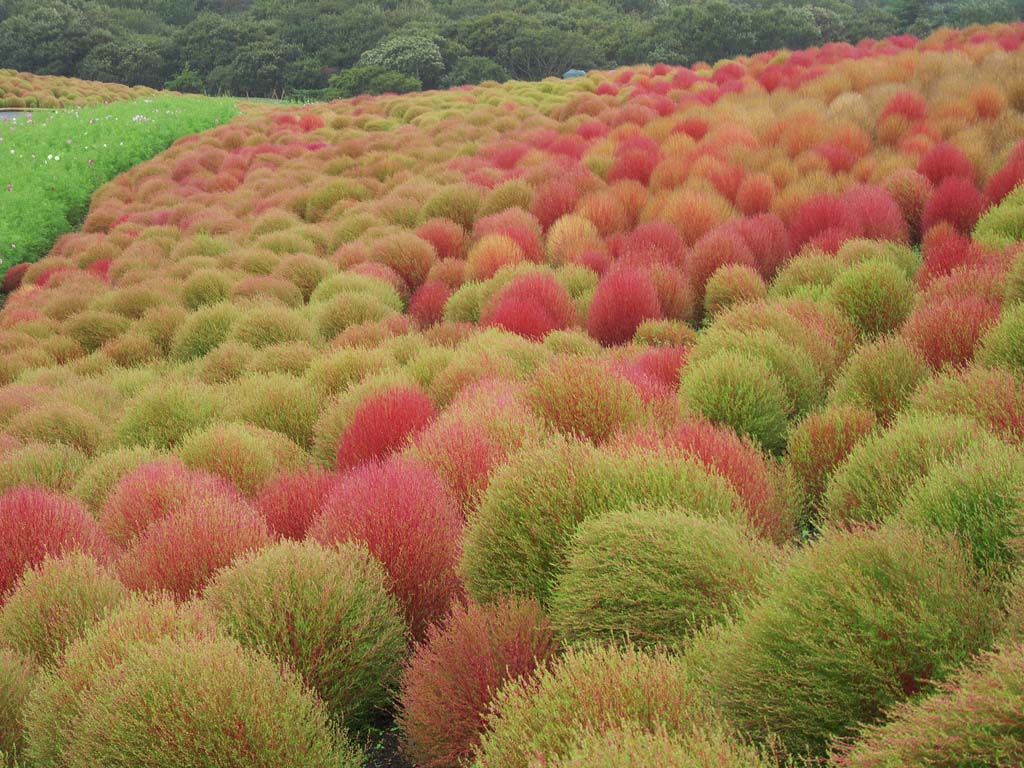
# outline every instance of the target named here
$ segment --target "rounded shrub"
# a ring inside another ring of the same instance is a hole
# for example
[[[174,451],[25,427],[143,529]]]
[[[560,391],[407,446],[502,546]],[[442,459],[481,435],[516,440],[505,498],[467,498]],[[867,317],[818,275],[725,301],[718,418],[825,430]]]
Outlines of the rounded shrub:
[[[180,600],[186,600],[200,593],[214,573],[247,552],[260,549],[274,540],[260,514],[243,502],[229,497],[209,497],[190,500],[174,513],[152,523],[135,539],[117,562],[117,571],[123,583],[133,590],[168,591]]]
[[[167,639],[131,647],[118,667],[99,672],[75,726],[70,749],[72,766],[103,765],[112,768],[179,766],[200,766],[216,754],[216,764],[225,768],[297,767],[309,768],[355,768],[363,762],[355,747],[331,725],[325,707],[305,689],[298,676],[261,654],[243,649],[232,640],[188,638],[179,640]],[[162,736],[156,740],[152,735],[157,728]]]
[[[324,702],[335,721],[351,728],[366,725],[387,701],[407,652],[406,627],[401,608],[389,591],[385,569],[360,545],[346,544],[330,551],[313,542],[282,542],[245,557],[219,572],[202,597],[227,632],[242,644],[268,654],[295,669]]]
[[[778,453],[785,447],[789,410],[785,388],[782,382],[767,363],[750,355],[728,351],[721,351],[689,366],[681,378],[680,399],[684,409],[690,409],[714,423],[728,426],[741,435],[749,437],[768,451]]]
[[[282,472],[273,476],[259,491],[254,500],[255,505],[263,515],[272,533],[281,538],[297,540],[304,538],[310,526],[318,514],[336,479],[335,475],[319,469],[308,469]]]
[[[0,465],[0,493],[27,486],[44,488],[59,492],[70,492],[74,486],[81,471],[88,461],[88,457],[79,450],[69,445],[55,444],[29,443],[12,449],[5,454]]]
[[[859,347],[846,362],[832,388],[829,398],[831,404],[854,406],[870,410],[882,424],[888,424],[904,410],[916,388],[930,376],[931,371],[924,357],[911,345],[900,337],[887,336]]]
[[[23,738],[23,712],[36,676],[36,666],[26,657],[11,649],[0,647],[0,766],[7,768],[15,768],[21,751]]]
[[[57,559],[47,559],[24,573],[0,611],[0,644],[14,649],[41,666],[56,660],[67,645],[82,634],[90,625],[123,600],[126,595],[126,589],[91,557],[81,553],[72,553]]]
[[[189,314],[180,325],[174,334],[171,343],[171,352],[174,358],[180,361],[187,361],[204,356],[228,338],[234,325],[241,313],[237,307],[227,302],[223,302],[203,307]]]
[[[556,437],[529,451],[518,452],[494,473],[479,510],[470,516],[463,543],[464,551],[461,567],[469,593],[482,603],[508,593],[534,598],[546,606],[554,583],[563,569],[570,539],[579,523],[588,517],[641,505],[687,509],[704,518],[723,517],[742,525],[748,517],[742,502],[730,483],[695,460],[665,452],[633,450],[604,453],[587,444]]]
[[[308,447],[312,441],[313,429],[320,411],[321,397],[319,392],[310,388],[306,382],[297,376],[284,373],[262,373],[243,377],[227,388],[227,407],[224,414],[231,418],[239,419],[257,427],[281,433],[302,447]]]
[[[285,469],[299,469],[310,465],[313,459],[293,442],[280,433],[244,424],[218,424],[190,433],[176,449],[176,454],[188,467],[217,475],[227,481],[244,494],[252,495],[276,473]]]
[[[634,725],[621,725],[603,731],[585,730],[566,756],[544,763],[551,768],[639,768],[643,766],[657,766],[661,768],[768,768],[776,764],[762,755],[759,751],[715,727],[695,727],[692,731],[673,734],[661,729],[646,731]]]
[[[856,736],[840,746],[832,759],[837,768],[887,768],[891,766],[991,766],[1024,764],[1024,742],[1021,738],[1020,712],[1024,709],[1024,646],[1019,643],[1005,646],[982,655],[938,692],[900,705],[890,711],[888,723],[863,728]]]
[[[971,444],[987,437],[983,429],[973,422],[964,419],[922,415],[906,417],[885,431],[877,431],[857,442],[846,458],[833,472],[826,487],[821,506],[821,519],[827,524],[846,526],[882,521],[894,514],[903,502],[907,492],[917,480],[925,475],[939,462],[958,455]]]
[[[124,409],[115,429],[116,436],[121,445],[150,447],[154,449],[165,450],[173,447],[189,432],[206,426],[212,421],[218,409],[219,401],[212,391],[204,386],[170,381],[147,388],[131,399]]]
[[[305,318],[296,311],[275,303],[257,303],[245,307],[242,313],[232,326],[230,338],[256,349],[261,349],[276,344],[299,341],[310,341],[314,335],[313,327]]]
[[[704,302],[704,316],[707,321],[723,310],[743,302],[766,298],[767,287],[762,277],[757,270],[747,264],[727,264],[718,268],[710,277],[705,285]]]
[[[487,728],[475,753],[476,764],[484,768],[530,768],[538,756],[550,761],[569,757],[584,729],[590,728],[598,731],[628,725],[642,732],[690,733],[695,725],[707,723],[709,716],[703,694],[689,681],[685,664],[677,657],[658,651],[648,653],[629,648],[595,647],[583,649],[571,649],[549,667],[539,669],[535,675],[503,686],[493,700]]]
[[[157,597],[133,595],[86,631],[82,638],[69,645],[59,664],[45,668],[39,675],[24,709],[25,751],[31,765],[41,768],[62,768],[72,763],[74,730],[100,672],[117,667],[128,651],[136,644],[152,643],[163,638],[218,637],[221,633],[212,616],[194,604],[179,607],[165,596]]]
[[[79,551],[93,555],[102,562],[108,562],[112,554],[112,547],[96,522],[77,500],[38,488],[20,487],[0,495],[0,606],[4,603],[25,570],[39,564],[47,557],[58,557],[64,554]]]
[[[93,455],[109,437],[107,427],[98,415],[72,403],[58,401],[41,404],[21,412],[8,421],[5,432],[26,441],[63,444],[73,446],[88,455]]]
[[[1024,375],[1024,303],[1018,303],[1005,310],[998,323],[987,332],[982,339],[976,358],[979,363],[989,366],[1007,368],[1019,376]]]
[[[462,597],[463,588],[456,571],[460,553],[462,517],[453,497],[438,476],[426,465],[405,458],[393,457],[383,462],[369,463],[351,470],[338,479],[322,506],[322,511],[309,530],[309,537],[327,546],[347,540],[365,544],[373,555],[382,562],[390,577],[392,590],[401,603],[414,637],[422,638],[429,623],[445,617],[453,600]]]
[[[1024,443],[1024,382],[1007,370],[978,366],[974,366],[964,369],[940,373],[920,385],[912,397],[909,410],[927,413],[966,416],[974,419],[1003,439],[1016,444]]]
[[[188,310],[196,310],[203,306],[218,303],[229,297],[232,285],[226,274],[217,270],[207,269],[193,272],[182,286],[182,301]]]
[[[399,720],[405,752],[421,767],[455,768],[468,760],[485,727],[488,707],[497,691],[505,684],[530,675],[553,657],[557,647],[550,624],[535,601],[504,598],[492,604],[456,604],[444,623],[431,626],[424,641],[418,645],[402,676]]]
[[[795,482],[804,511],[803,528],[816,524],[824,492],[836,468],[842,464],[855,446],[876,428],[877,421],[873,411],[854,405],[832,405],[821,411],[812,412],[793,427],[789,434],[786,452],[783,462],[787,472]]]
[[[341,470],[370,461],[383,459],[401,448],[412,438],[424,429],[437,416],[437,409],[430,397],[417,386],[396,386],[370,395],[356,407],[338,443],[335,466]]]
[[[527,391],[527,401],[540,418],[562,433],[599,444],[609,439],[616,430],[632,426],[640,420],[644,412],[643,400],[631,382],[598,361],[574,356],[558,358],[533,376]]]
[[[970,445],[960,454],[936,465],[910,489],[898,517],[910,524],[927,528],[933,527],[945,533],[956,535],[981,570],[1003,577],[1021,565],[1020,542],[1024,536],[1024,456],[1018,448],[990,439]]]
[[[141,465],[155,459],[157,454],[154,450],[142,447],[116,448],[96,456],[83,468],[72,489],[72,495],[84,502],[87,508],[97,513],[103,506],[110,492],[123,477]]]
[[[621,266],[606,273],[597,286],[587,312],[586,325],[588,333],[603,344],[621,344],[629,341],[643,322],[663,318],[662,309],[659,295],[654,282],[645,270]]]
[[[855,327],[861,338],[870,339],[896,330],[910,314],[915,296],[914,285],[903,270],[889,260],[871,259],[844,270],[832,281],[827,294],[829,301],[839,308]]]
[[[706,680],[713,701],[734,726],[757,740],[776,736],[790,752],[822,757],[832,739],[849,736],[858,725],[881,721],[890,707],[933,687],[991,642],[999,612],[997,595],[984,590],[969,558],[954,542],[900,527],[827,536],[796,555],[766,596],[722,635],[718,656]]]
[[[642,647],[681,646],[694,631],[735,611],[750,595],[759,593],[759,584],[773,569],[773,546],[755,539],[750,532],[724,520],[709,520],[671,509],[640,508],[622,512],[611,512],[581,521],[568,548],[566,566],[555,585],[549,602],[552,621],[561,638],[569,642],[592,640],[633,642]]]

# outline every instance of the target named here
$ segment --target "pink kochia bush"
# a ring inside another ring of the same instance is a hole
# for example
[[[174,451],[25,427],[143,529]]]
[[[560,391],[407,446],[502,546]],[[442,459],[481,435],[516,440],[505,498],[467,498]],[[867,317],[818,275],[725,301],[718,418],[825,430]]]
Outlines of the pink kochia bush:
[[[406,753],[422,768],[456,768],[467,760],[485,727],[488,707],[494,695],[502,685],[528,675],[553,656],[558,647],[550,624],[535,601],[515,598],[504,598],[493,604],[456,604],[444,623],[431,626],[424,641],[417,646],[402,678],[399,719]]]
[[[481,324],[495,326],[538,341],[552,331],[566,328],[576,323],[576,309],[566,289],[549,274],[529,274],[517,278],[499,291],[484,307],[481,314]]]
[[[325,501],[320,515],[309,530],[309,537],[327,546],[344,541],[362,542],[381,561],[390,575],[394,592],[402,604],[414,637],[422,638],[429,624],[444,617],[453,601],[461,597],[464,590],[456,571],[461,552],[462,516],[453,496],[427,465],[405,458],[393,457],[381,462],[369,463],[351,470],[341,477]]]
[[[382,459],[403,446],[407,440],[419,433],[437,416],[436,407],[428,395],[415,386],[402,386],[389,389],[368,397],[355,411],[350,423],[341,436],[337,451],[336,466],[340,471],[365,462]]]
[[[80,551],[91,555],[101,562],[108,562],[113,554],[113,547],[81,503],[69,497],[38,488],[19,487],[0,496],[0,606],[4,603],[8,594],[25,570],[39,564],[47,557],[58,557],[64,554]]]
[[[297,540],[304,538],[309,527],[318,514],[323,503],[333,486],[336,476],[320,469],[284,471],[275,476],[260,490],[255,499],[255,505],[263,515],[272,533],[283,538]]]
[[[645,321],[662,318],[662,310],[656,286],[647,273],[642,269],[622,267],[611,271],[602,278],[591,301],[587,318],[587,331],[602,344],[619,344],[630,340],[638,327]]]

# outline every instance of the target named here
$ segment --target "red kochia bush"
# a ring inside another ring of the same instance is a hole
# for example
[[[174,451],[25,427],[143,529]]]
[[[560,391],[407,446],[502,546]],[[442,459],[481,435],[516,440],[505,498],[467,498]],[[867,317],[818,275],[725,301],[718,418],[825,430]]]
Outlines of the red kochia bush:
[[[535,601],[506,598],[490,605],[456,605],[444,624],[431,627],[424,642],[418,646],[404,673],[401,686],[399,721],[406,753],[422,768],[454,768],[465,763],[485,727],[488,707],[496,691],[505,683],[528,675],[551,659],[557,648],[550,624]]]
[[[112,546],[83,505],[74,499],[39,488],[29,487],[17,487],[0,496],[0,606],[25,570],[38,564],[48,557],[58,557],[68,552],[81,551],[91,555],[101,562],[109,561],[113,553]]]
[[[337,476],[319,469],[284,471],[271,479],[256,495],[255,504],[266,520],[272,533],[283,538],[297,540],[304,538],[308,529],[317,515]]]
[[[189,501],[198,501],[212,497],[238,498],[237,491],[226,481],[215,475],[189,469],[178,458],[167,458],[143,464],[123,476],[110,492],[99,517],[100,524],[111,541],[120,546],[126,546],[152,523],[176,511]]]
[[[590,335],[607,345],[624,343],[631,340],[637,328],[643,321],[662,318],[661,304],[655,284],[643,269],[621,267],[612,270],[603,277],[599,283],[590,304],[587,319],[587,329]]]
[[[990,176],[985,186],[985,196],[988,204],[992,205],[999,202],[1024,180],[1024,141],[1020,141],[1015,147],[1002,167]]]
[[[975,176],[975,169],[973,164],[967,156],[956,146],[948,143],[941,143],[935,145],[925,153],[919,162],[917,170],[926,177],[934,184],[938,185],[948,177],[959,177],[972,182]]]
[[[976,295],[944,296],[932,300],[926,295],[908,318],[903,329],[903,334],[921,353],[932,368],[938,369],[947,364],[958,366],[966,365],[973,358],[975,349],[984,333],[998,321],[1000,314],[1000,304],[985,297]]]
[[[743,236],[728,225],[723,225],[712,230],[700,238],[694,245],[686,265],[686,271],[695,292],[699,306],[703,306],[705,287],[711,276],[722,266],[736,264],[756,267],[756,261]]]
[[[681,267],[688,248],[679,233],[678,229],[669,222],[655,221],[638,226],[635,230],[621,238],[616,249],[619,260],[632,266],[648,266],[655,263],[665,263]]]
[[[444,306],[451,294],[451,289],[444,283],[438,280],[426,280],[413,294],[409,303],[409,313],[424,327],[436,324],[443,318]]]
[[[254,551],[273,542],[273,537],[259,513],[243,501],[222,497],[191,501],[178,511],[152,524],[132,544],[118,562],[117,569],[122,582],[131,589],[156,592],[166,590],[182,601],[199,594],[215,572],[246,552]]]
[[[539,340],[552,331],[566,328],[576,323],[576,308],[568,292],[550,273],[527,274],[516,278],[488,301],[481,313],[482,325],[496,326],[534,340]]]
[[[429,624],[446,615],[452,602],[463,595],[463,587],[455,571],[460,555],[462,516],[451,493],[427,465],[404,458],[392,457],[385,461],[372,463],[353,469],[340,478],[323,505],[322,512],[310,529],[309,537],[325,545],[351,540],[366,544],[371,553],[382,562],[392,579],[394,592],[402,604],[415,638],[422,638]]]
[[[402,385],[368,397],[355,411],[350,423],[341,436],[336,456],[336,467],[341,470],[369,461],[383,458],[402,447],[407,440],[419,432],[436,417],[437,411],[433,402],[420,388]]]
[[[943,222],[931,228],[922,241],[923,261],[915,276],[918,285],[924,287],[937,278],[951,273],[957,268],[981,264],[985,259],[985,254],[981,247],[972,241],[970,237],[959,232],[949,223]]]
[[[944,221],[948,222],[958,230],[964,233],[970,233],[974,226],[984,206],[982,195],[969,180],[959,177],[948,177],[940,183],[927,199],[922,212],[921,223],[922,230],[926,231],[933,226]]]
[[[789,231],[793,246],[798,250],[807,243],[814,243],[824,246],[837,239],[841,241],[856,235],[854,224],[851,220],[848,209],[840,198],[834,195],[823,194],[811,198],[802,203],[790,218]]]

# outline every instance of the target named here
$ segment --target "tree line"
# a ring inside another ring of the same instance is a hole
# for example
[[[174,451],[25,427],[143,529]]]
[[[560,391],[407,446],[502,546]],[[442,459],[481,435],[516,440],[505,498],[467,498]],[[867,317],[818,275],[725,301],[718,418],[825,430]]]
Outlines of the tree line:
[[[579,0],[569,3],[544,0],[227,0],[0,0],[0,67],[193,92],[270,97],[346,97],[360,93],[403,92],[513,78],[533,80],[563,73],[567,68],[590,69],[656,61],[684,65],[777,48],[797,49],[832,41],[855,41],[909,32],[920,35],[939,27],[1010,21],[1024,17],[1024,0],[737,0]]]

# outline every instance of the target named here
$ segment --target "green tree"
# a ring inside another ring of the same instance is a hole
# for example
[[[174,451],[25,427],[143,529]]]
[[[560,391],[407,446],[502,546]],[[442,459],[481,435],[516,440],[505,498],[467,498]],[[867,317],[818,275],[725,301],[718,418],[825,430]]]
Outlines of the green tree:
[[[492,60],[479,56],[467,56],[457,60],[451,70],[445,78],[443,83],[447,87],[476,84],[490,80],[501,82],[509,80],[509,74],[506,69]]]
[[[375,67],[400,73],[417,79],[427,88],[437,87],[444,72],[444,64],[439,47],[433,38],[422,34],[403,34],[386,39],[373,48],[363,53],[359,60],[359,67]]]
[[[350,98],[361,94],[404,93],[420,90],[423,84],[416,78],[395,71],[373,66],[357,66],[330,77],[326,94],[326,98]]]

